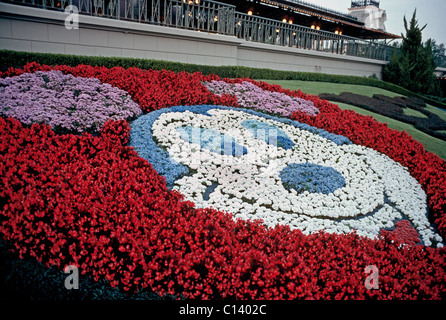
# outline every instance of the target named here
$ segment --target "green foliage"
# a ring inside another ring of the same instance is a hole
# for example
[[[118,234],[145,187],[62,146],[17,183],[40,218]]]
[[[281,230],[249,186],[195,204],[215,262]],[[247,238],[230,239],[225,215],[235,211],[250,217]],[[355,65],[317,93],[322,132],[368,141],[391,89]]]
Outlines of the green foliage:
[[[189,72],[200,72],[205,75],[210,74],[215,74],[223,78],[239,78],[248,77],[254,79],[283,80],[296,80],[326,82],[348,84],[372,86],[395,92],[402,95],[420,97],[420,95],[410,91],[400,86],[373,78],[353,76],[336,75],[306,72],[286,71],[238,66],[208,66],[156,60],[115,57],[98,57],[43,53],[21,52],[6,50],[0,50],[0,71],[5,71],[11,67],[19,68],[30,62],[34,61],[41,64],[50,65],[61,65],[76,66],[80,64],[95,66],[103,66],[109,68],[119,66],[125,68],[135,67],[140,69],[169,70],[176,72],[184,71]],[[423,98],[426,102],[439,107],[446,109],[446,105],[437,101],[424,96]]]
[[[432,40],[428,40],[424,46],[422,40],[422,32],[426,26],[419,28],[416,16],[416,9],[409,24],[404,16],[404,26],[406,31],[406,35],[402,35],[403,37],[402,45],[399,54],[395,48],[394,54],[389,64],[384,67],[383,74],[384,80],[401,86],[413,92],[424,94],[436,95],[440,93],[436,81],[434,73],[436,66],[434,59]]]
[[[326,100],[344,103],[362,108],[412,125],[417,129],[439,139],[446,141],[446,135],[438,131],[446,129],[446,121],[438,115],[427,110],[423,100],[415,98],[407,98],[397,97],[391,98],[384,95],[373,95],[373,97],[369,97],[362,95],[349,92],[344,92],[339,95],[326,93],[324,94],[319,94],[319,97]],[[404,110],[412,110],[408,112]]]
[[[437,44],[435,39],[428,39],[430,40],[427,40],[431,42],[434,59],[435,62],[437,66],[444,67],[446,67],[446,49],[444,44],[443,43]]]
[[[423,47],[421,44],[422,51],[421,49],[421,54],[419,64],[424,65],[424,68],[420,68],[419,79],[419,83],[424,84],[424,92],[430,94],[438,92],[435,83],[436,77],[434,74],[436,68],[436,64],[434,58],[432,44],[432,42],[430,38]],[[423,90],[418,91],[423,93]]]
[[[403,38],[402,49],[402,54],[409,53],[413,53],[417,55],[419,50],[422,43],[422,31],[426,28],[427,24],[420,28],[416,19],[416,10],[415,8],[409,27],[405,16],[403,17],[404,26],[406,33],[405,37],[402,33]]]
[[[392,83],[399,83],[400,81],[401,76],[400,72],[399,61],[400,58],[398,52],[398,48],[396,47],[395,46],[394,51],[389,64],[386,65],[383,69],[383,77],[388,81]]]

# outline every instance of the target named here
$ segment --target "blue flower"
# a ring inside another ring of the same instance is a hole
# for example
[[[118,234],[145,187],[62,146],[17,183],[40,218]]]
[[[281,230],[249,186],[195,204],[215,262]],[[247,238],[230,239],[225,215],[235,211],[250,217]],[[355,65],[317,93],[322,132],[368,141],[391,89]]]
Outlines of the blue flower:
[[[150,162],[155,170],[162,176],[166,177],[166,182],[169,187],[173,186],[175,181],[185,175],[189,175],[189,168],[172,159],[167,151],[158,146],[154,140],[152,133],[152,126],[161,114],[172,112],[181,112],[190,111],[194,113],[209,116],[211,115],[207,112],[213,109],[241,111],[253,115],[291,125],[302,130],[306,130],[332,141],[337,145],[348,144],[352,142],[346,137],[330,133],[322,129],[319,129],[290,119],[282,118],[247,109],[222,106],[208,105],[199,105],[195,106],[176,106],[153,111],[145,115],[141,116],[130,124],[131,130],[130,145],[133,146],[140,156]],[[289,148],[292,141],[284,134],[278,134],[277,143],[279,147]],[[231,140],[231,154],[236,155],[240,154],[238,150],[242,150],[242,155],[247,152],[245,147],[242,147]],[[228,146],[226,144],[220,148]]]
[[[281,179],[284,186],[287,190],[293,189],[300,193],[307,191],[311,193],[317,193],[328,194],[333,192],[336,190],[345,186],[345,180],[340,172],[331,167],[327,167],[306,162],[298,164],[294,163],[290,164],[281,171],[279,176]]]
[[[281,147],[287,150],[292,148],[294,145],[293,141],[291,140],[285,132],[275,126],[262,122],[254,120],[246,120],[242,122],[242,126],[249,130],[257,139],[260,139],[271,145],[273,145],[277,147]]]
[[[206,149],[212,152],[222,155],[230,155],[238,157],[248,153],[247,149],[243,146],[236,143],[234,138],[226,134],[224,134],[218,131],[206,128],[198,128],[190,126],[180,127],[176,129],[180,134],[181,139],[187,142],[191,143],[195,143],[199,144],[201,148]]]

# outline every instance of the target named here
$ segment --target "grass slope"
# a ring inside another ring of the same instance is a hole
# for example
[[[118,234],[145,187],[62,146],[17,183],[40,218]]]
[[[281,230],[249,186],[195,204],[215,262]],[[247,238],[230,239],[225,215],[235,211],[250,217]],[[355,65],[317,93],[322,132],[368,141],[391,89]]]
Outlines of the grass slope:
[[[379,88],[369,86],[345,84],[321,82],[317,82],[294,80],[261,80],[269,83],[281,85],[284,88],[295,90],[301,89],[301,91],[309,94],[318,95],[322,93],[330,93],[339,94],[343,92],[350,92],[371,97],[375,94],[379,94],[386,95],[390,97],[400,96],[399,94]],[[431,136],[417,129],[412,125],[354,106],[348,104],[333,102],[338,105],[342,109],[346,109],[353,110],[359,114],[373,116],[378,122],[387,123],[390,128],[401,131],[405,130],[409,134],[416,140],[423,144],[426,150],[434,153],[446,160],[446,142]],[[446,110],[440,109],[430,105],[427,105],[426,109],[446,120]],[[413,115],[417,117],[416,111],[409,110]],[[420,116],[423,116],[420,112]]]

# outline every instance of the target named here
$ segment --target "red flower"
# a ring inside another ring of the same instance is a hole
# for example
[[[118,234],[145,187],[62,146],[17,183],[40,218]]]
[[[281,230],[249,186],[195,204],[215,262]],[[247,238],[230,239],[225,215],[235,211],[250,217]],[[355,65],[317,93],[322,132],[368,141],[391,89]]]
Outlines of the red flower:
[[[61,268],[71,264],[79,266],[81,273],[96,279],[107,279],[113,285],[132,292],[146,286],[159,293],[183,294],[187,298],[215,299],[224,298],[249,299],[440,299],[446,296],[446,250],[420,246],[401,246],[388,237],[373,241],[354,234],[339,235],[320,232],[307,236],[286,226],[267,229],[258,221],[234,221],[231,215],[211,209],[197,209],[177,192],[168,190],[164,181],[146,160],[142,159],[127,145],[129,128],[126,122],[110,121],[105,124],[99,137],[88,135],[56,135],[48,126],[35,124],[28,129],[14,119],[0,118],[0,238],[13,243],[22,257],[31,256],[48,265],[56,265]],[[446,165],[444,161],[430,153],[406,134],[392,130],[370,118],[348,111],[342,111],[336,106],[313,96],[262,83],[256,83],[265,89],[282,92],[312,100],[321,112],[315,118],[298,112],[292,118],[347,137],[351,140],[382,152],[407,167],[428,194],[430,211],[444,238],[446,229],[445,212]],[[200,82],[219,77],[165,71],[79,66],[41,66],[34,63],[22,69],[10,69],[1,75],[6,76],[39,70],[57,69],[78,76],[95,77],[126,90],[147,111],[177,104],[223,103],[237,106],[233,97],[216,97],[205,89]],[[379,290],[366,290],[364,268],[373,264],[379,269]]]

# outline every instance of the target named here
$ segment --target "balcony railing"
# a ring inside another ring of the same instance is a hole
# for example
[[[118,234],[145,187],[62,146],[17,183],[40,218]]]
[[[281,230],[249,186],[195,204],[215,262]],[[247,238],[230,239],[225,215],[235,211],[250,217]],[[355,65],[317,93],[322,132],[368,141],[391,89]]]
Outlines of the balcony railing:
[[[81,15],[87,15],[105,18],[130,21],[183,29],[194,30],[233,36],[250,41],[330,53],[342,55],[346,55],[381,60],[389,60],[393,53],[393,47],[374,42],[359,39],[326,31],[313,29],[299,25],[286,23],[262,17],[236,12],[234,6],[211,0],[5,0],[0,1],[37,7],[42,9],[64,11],[66,6],[73,5],[77,7]]]
[[[172,27],[230,35],[234,35],[234,24],[235,6],[225,4],[213,1],[171,0],[121,0],[121,6],[124,6],[124,10],[121,9],[119,18],[122,19]]]
[[[363,40],[326,31],[318,30],[302,26],[282,22],[266,18],[236,12],[236,31],[235,35],[239,38],[249,41],[264,43],[310,50],[368,58],[382,60],[389,60],[393,52],[392,47],[381,44]]]
[[[235,6],[209,0],[110,0],[9,0],[5,1],[1,1],[17,4],[27,5],[49,10],[53,10],[64,11],[65,6],[73,5],[77,8],[80,14],[100,17],[138,22],[193,30],[197,30],[228,35],[234,35],[234,28]]]

